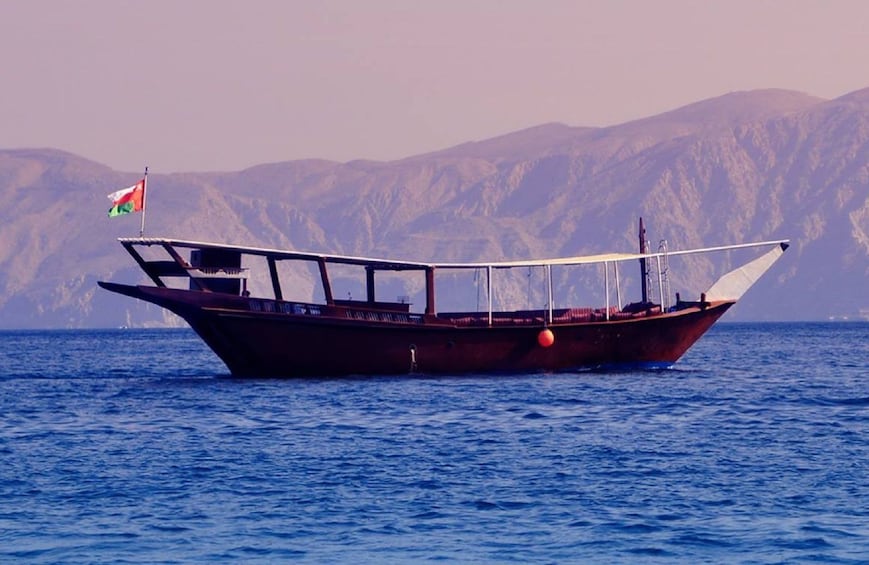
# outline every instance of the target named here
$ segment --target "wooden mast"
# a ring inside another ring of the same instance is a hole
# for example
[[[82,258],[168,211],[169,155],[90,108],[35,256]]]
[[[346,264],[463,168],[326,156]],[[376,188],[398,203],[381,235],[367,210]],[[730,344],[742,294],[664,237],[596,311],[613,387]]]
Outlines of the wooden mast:
[[[647,265],[647,261],[645,257],[639,259],[641,270],[641,278],[642,300],[643,303],[648,302],[648,295],[647,280],[648,276]],[[639,217],[639,254],[646,254],[647,251],[646,246],[646,237],[644,225],[642,217]]]

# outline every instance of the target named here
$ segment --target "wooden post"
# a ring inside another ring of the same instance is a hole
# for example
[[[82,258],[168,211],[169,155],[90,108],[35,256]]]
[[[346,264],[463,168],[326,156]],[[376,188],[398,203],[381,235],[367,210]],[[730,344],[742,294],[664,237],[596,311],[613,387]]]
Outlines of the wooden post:
[[[370,304],[375,302],[375,272],[374,268],[370,266],[366,266],[366,282],[367,300]]]
[[[317,260],[321,281],[324,291],[324,296],[326,304],[331,306],[334,305],[334,301],[325,261],[325,260],[321,258]]]
[[[434,271],[434,267],[427,267],[425,271],[426,281],[426,305],[425,314],[430,315],[435,315],[436,311],[435,304],[435,294]]]
[[[271,280],[273,286],[274,296],[276,300],[283,300],[281,287],[274,257],[269,256],[267,259]]]

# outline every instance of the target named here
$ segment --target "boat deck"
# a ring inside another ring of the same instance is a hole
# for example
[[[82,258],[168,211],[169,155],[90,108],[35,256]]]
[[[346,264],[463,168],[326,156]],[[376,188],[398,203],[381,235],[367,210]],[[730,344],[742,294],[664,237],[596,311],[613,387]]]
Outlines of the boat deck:
[[[459,327],[490,327],[489,312],[451,312],[441,313],[431,316],[381,305],[370,305],[362,301],[342,301],[334,306],[283,301],[266,298],[251,297],[244,299],[249,310],[260,312],[314,316],[327,316],[373,322],[418,324],[443,322]],[[585,307],[554,309],[551,324],[588,323],[606,321],[617,321],[641,318],[662,314],[661,305],[654,304],[634,305],[622,309],[614,305],[609,308],[597,308]],[[497,311],[491,312],[491,326],[539,326],[546,325],[547,311],[539,310]]]

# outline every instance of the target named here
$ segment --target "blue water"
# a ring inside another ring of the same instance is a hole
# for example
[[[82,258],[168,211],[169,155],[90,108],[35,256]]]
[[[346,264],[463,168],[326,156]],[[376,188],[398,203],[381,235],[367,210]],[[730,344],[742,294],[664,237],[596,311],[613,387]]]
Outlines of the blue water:
[[[241,380],[230,378],[221,363],[187,330],[0,332],[0,563],[266,563],[291,561],[333,563],[634,563],[865,563],[869,558],[869,323],[833,324],[718,324],[674,369],[655,372],[417,378],[376,377],[329,380]]]

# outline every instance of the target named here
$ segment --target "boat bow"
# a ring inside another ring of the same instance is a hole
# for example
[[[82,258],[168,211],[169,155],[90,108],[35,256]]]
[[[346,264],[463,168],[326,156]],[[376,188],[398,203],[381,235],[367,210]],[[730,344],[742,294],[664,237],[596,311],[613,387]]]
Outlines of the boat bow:
[[[713,301],[738,301],[745,293],[782,255],[788,247],[788,243],[783,241],[778,243],[773,248],[759,257],[727,273],[717,280],[705,293],[706,300]]]

